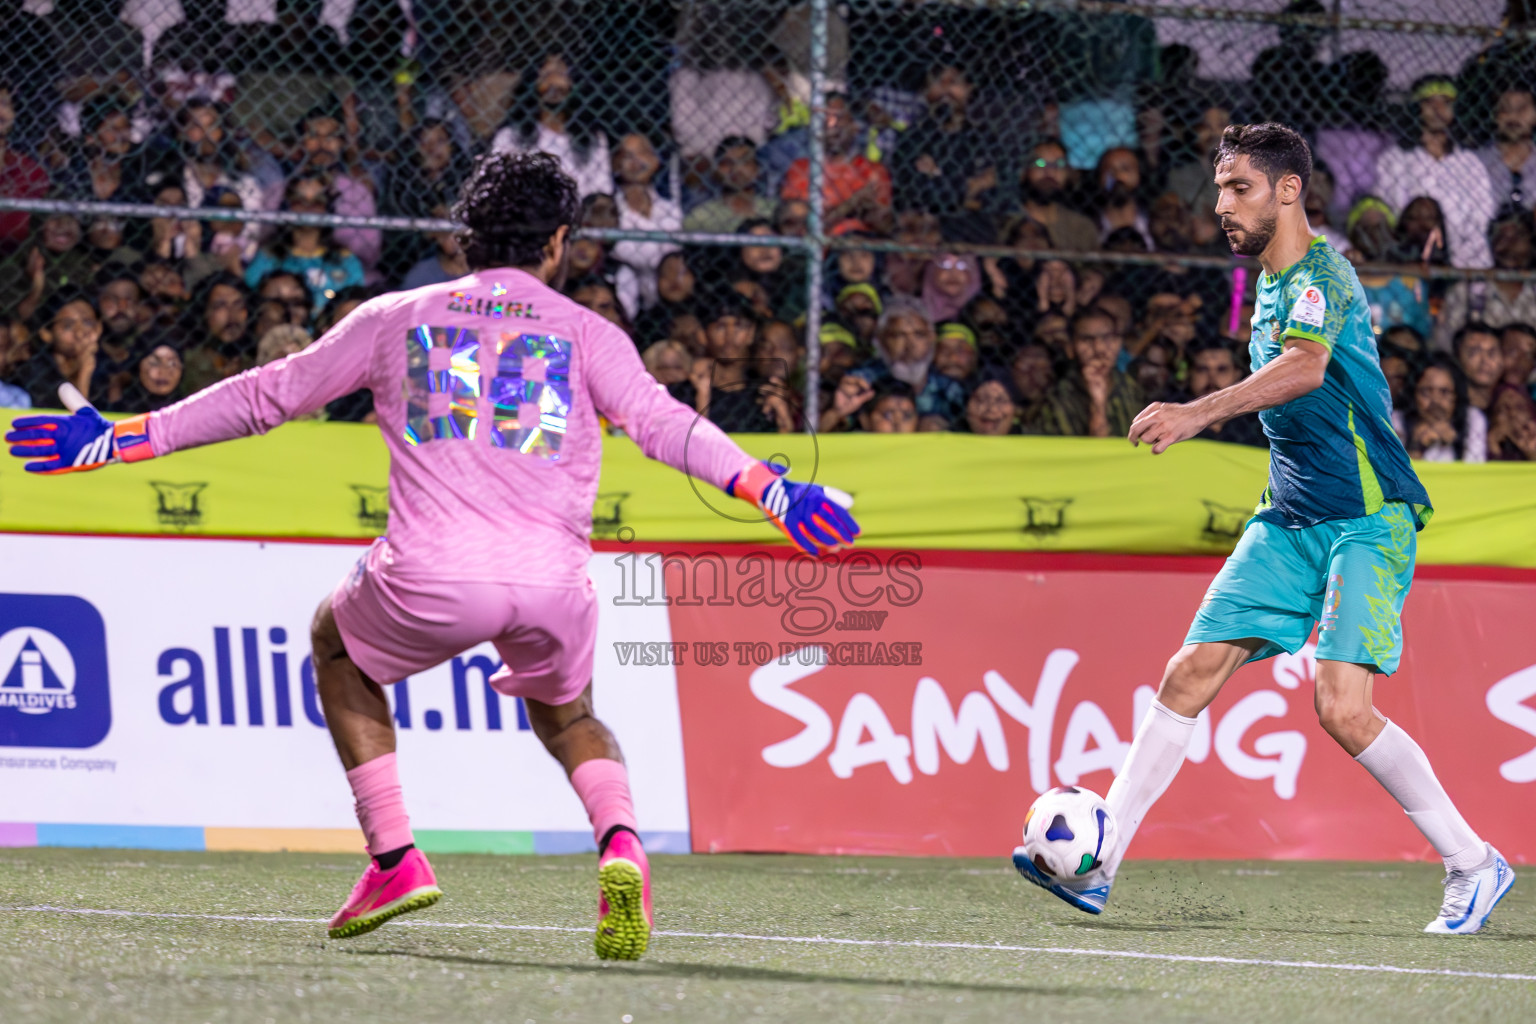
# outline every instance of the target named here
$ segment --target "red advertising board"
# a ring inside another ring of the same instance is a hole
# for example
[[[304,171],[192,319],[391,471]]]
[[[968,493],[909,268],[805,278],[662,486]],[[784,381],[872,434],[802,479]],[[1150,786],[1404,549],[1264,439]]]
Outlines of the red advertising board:
[[[1003,856],[1017,844],[1025,810],[1039,792],[1064,783],[1107,791],[1168,658],[1178,647],[1218,560],[862,552],[833,564],[745,554],[709,555],[697,551],[667,560],[665,571],[678,676],[693,844],[696,850]],[[1242,668],[1203,717],[1184,769],[1145,822],[1131,855],[1144,858],[1421,859],[1431,850],[1397,806],[1318,726],[1312,706],[1311,650]],[[1510,572],[1483,579],[1437,575],[1416,581],[1406,612],[1407,653],[1396,676],[1376,679],[1376,705],[1418,739],[1469,821],[1515,861],[1536,860],[1536,818],[1529,813],[1536,760],[1536,577]]]

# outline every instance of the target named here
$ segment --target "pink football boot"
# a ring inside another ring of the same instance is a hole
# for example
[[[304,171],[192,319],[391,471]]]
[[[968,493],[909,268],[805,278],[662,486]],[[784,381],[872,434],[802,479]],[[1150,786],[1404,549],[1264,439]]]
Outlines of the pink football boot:
[[[393,917],[430,906],[442,897],[430,864],[419,849],[411,848],[393,869],[383,871],[372,858],[347,901],[330,922],[328,935],[331,939],[349,938],[372,931]]]
[[[601,959],[637,960],[645,953],[652,927],[653,915],[648,859],[637,835],[627,830],[619,830],[613,836],[600,861],[599,876],[600,897],[599,920],[595,938],[595,951]]]

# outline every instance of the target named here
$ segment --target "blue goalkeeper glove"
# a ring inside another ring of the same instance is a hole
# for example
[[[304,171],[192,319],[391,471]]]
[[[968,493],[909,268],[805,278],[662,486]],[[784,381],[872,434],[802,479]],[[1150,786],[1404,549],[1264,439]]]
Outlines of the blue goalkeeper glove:
[[[114,462],[133,462],[153,457],[148,435],[146,414],[113,423],[101,416],[71,384],[60,387],[61,398],[73,412],[69,415],[48,414],[16,418],[4,439],[10,446],[10,455],[27,460],[24,467],[27,472],[53,474],[92,470]]]
[[[783,476],[788,469],[763,461],[730,479],[725,489],[728,495],[752,502],[800,549],[811,556],[827,555],[853,542],[862,531],[847,509],[852,505],[852,497],[836,489],[790,481]]]

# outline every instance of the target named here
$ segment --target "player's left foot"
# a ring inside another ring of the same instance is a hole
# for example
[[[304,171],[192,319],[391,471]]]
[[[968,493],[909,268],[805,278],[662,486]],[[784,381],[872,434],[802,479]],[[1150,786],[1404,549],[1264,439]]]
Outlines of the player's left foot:
[[[1480,867],[1467,871],[1450,871],[1444,880],[1445,896],[1439,916],[1423,929],[1426,933],[1459,935],[1476,933],[1483,928],[1495,906],[1514,884],[1515,874],[1501,854],[1489,844],[1487,857]]]
[[[1113,884],[1113,878],[1105,876],[1102,872],[1095,872],[1069,885],[1042,872],[1027,856],[1023,847],[1015,848],[1012,858],[1014,866],[1025,879],[1041,887],[1079,910],[1096,915],[1103,912]]]
[[[331,939],[349,938],[369,932],[396,916],[435,904],[442,896],[430,864],[419,849],[411,848],[393,868],[384,871],[372,858],[347,901],[330,922],[328,934]]]
[[[618,830],[612,837],[600,860],[599,875],[600,896],[599,921],[595,937],[595,951],[601,959],[638,960],[646,950],[653,920],[648,859],[637,835],[627,830]]]

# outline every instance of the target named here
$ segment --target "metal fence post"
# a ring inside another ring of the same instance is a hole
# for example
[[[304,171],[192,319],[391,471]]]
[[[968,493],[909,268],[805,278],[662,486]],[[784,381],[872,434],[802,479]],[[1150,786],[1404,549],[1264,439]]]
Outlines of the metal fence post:
[[[810,108],[808,165],[809,176],[807,236],[804,251],[808,260],[806,280],[807,294],[805,337],[804,416],[806,432],[815,433],[819,418],[819,382],[821,303],[824,258],[826,254],[823,200],[824,165],[825,83],[828,42],[829,0],[811,0],[810,34]]]

